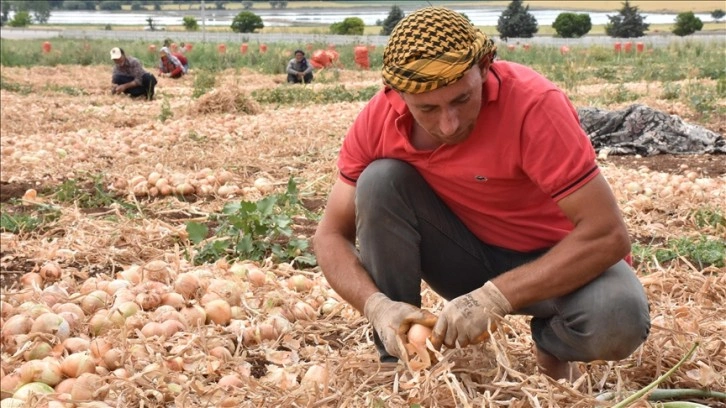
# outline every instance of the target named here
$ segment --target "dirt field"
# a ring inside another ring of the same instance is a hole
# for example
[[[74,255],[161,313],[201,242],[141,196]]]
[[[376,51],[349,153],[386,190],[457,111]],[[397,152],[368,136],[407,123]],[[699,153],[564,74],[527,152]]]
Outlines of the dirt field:
[[[63,67],[3,68],[3,80],[24,86],[33,92],[1,90],[0,199],[3,214],[38,215],[52,206],[55,218],[31,233],[2,233],[0,264],[4,323],[26,303],[49,300],[47,287],[52,286],[54,303],[83,305],[85,316],[71,328],[71,337],[104,341],[115,360],[94,359],[99,382],[93,399],[118,407],[196,407],[200,406],[399,407],[505,406],[593,407],[599,393],[615,391],[628,395],[664,374],[698,342],[695,353],[660,388],[726,390],[726,270],[720,266],[696,264],[682,255],[664,262],[642,260],[635,265],[650,298],[653,330],[646,344],[624,361],[581,364],[586,374],[574,383],[554,381],[536,371],[527,317],[511,316],[485,345],[443,352],[435,364],[379,365],[367,322],[331,290],[318,270],[265,261],[245,264],[243,271],[233,261],[194,265],[188,259],[191,248],[185,222],[206,220],[232,200],[255,201],[272,193],[254,183],[262,177],[270,181],[274,192],[282,192],[291,176],[296,180],[304,206],[311,211],[320,210],[335,176],[335,162],[342,137],[364,103],[257,105],[253,113],[235,112],[229,98],[279,86],[282,79],[245,71],[220,73],[215,95],[192,99],[194,74],[179,80],[160,79],[155,102],[109,95],[110,67]],[[676,238],[724,240],[724,224],[697,221],[693,214],[724,214],[726,203],[726,158],[714,155],[611,156],[599,162],[617,197],[635,244],[648,247]],[[194,325],[183,319],[178,327],[159,335],[144,329],[149,322],[161,322],[195,305],[209,304],[210,298],[194,295],[170,310],[152,306],[118,320],[99,311],[117,308],[121,297],[169,292],[181,274],[195,274],[202,281],[224,286],[216,297],[230,296],[232,320]],[[3,331],[2,371],[7,376],[24,363],[26,352],[44,341],[57,347],[57,337],[14,337]],[[71,180],[77,180],[75,195],[93,194],[99,184],[118,201],[93,207],[61,200]],[[380,83],[378,73],[342,71],[338,80],[353,90]],[[648,96],[637,101],[696,122],[699,116],[685,107]],[[46,279],[36,288],[21,277],[31,272],[39,274],[49,261],[61,268],[56,286]],[[129,276],[162,264],[167,281],[135,285]],[[192,184],[193,193],[164,195],[158,183],[151,183],[152,173],[173,185]],[[315,228],[314,221],[297,219],[294,233],[309,239]],[[425,287],[423,306],[435,312],[441,309],[442,301]],[[100,290],[109,296],[96,309],[83,300]],[[724,119],[712,117],[698,124],[723,133]],[[714,407],[726,407],[723,399],[689,398]],[[302,288],[289,284],[292,276],[303,276],[311,282]],[[251,282],[251,269],[264,271],[263,283]],[[29,406],[68,396],[62,393],[34,400]],[[312,86],[320,91],[338,84],[317,83]],[[71,353],[62,346],[52,350],[59,356]],[[235,186],[222,195],[220,186]],[[582,87],[577,92],[593,92],[592,88]],[[585,94],[574,94],[576,104]]]

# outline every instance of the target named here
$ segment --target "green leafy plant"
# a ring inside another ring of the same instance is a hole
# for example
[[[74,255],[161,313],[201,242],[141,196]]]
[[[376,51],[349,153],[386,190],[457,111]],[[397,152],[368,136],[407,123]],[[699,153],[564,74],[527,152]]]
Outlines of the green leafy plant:
[[[210,71],[205,70],[201,70],[195,75],[194,84],[194,88],[192,94],[192,98],[197,98],[203,95],[212,89],[213,89],[216,83],[216,77],[214,73]]]
[[[165,97],[161,105],[161,108],[159,116],[159,120],[163,123],[164,123],[169,119],[173,117],[173,112],[171,109],[170,104],[167,98]]]
[[[102,174],[90,175],[90,181],[84,181],[77,179],[67,179],[63,181],[53,195],[55,199],[61,202],[73,203],[81,208],[105,208],[110,206],[116,204],[127,210],[136,210],[135,206],[129,203],[122,201],[115,197],[109,192],[105,188]]]
[[[640,37],[644,36],[644,32],[649,30],[649,24],[644,23],[644,18],[640,13],[638,7],[634,6],[631,6],[628,0],[626,0],[623,5],[618,14],[613,16],[608,15],[609,23],[607,23],[605,28],[606,34],[612,37],[621,38]]]
[[[296,184],[291,177],[287,185],[287,191],[283,194],[276,194],[265,197],[255,202],[245,201],[228,202],[220,213],[210,217],[209,224],[216,226],[210,236],[210,225],[195,222],[186,223],[186,229],[190,241],[198,248],[193,260],[196,264],[215,261],[220,258],[261,260],[271,256],[279,262],[290,262],[307,265],[316,265],[315,257],[309,251],[309,244],[306,238],[293,236],[293,216],[306,211],[298,202],[298,192]]]
[[[34,206],[32,210],[28,211],[15,211],[5,206],[0,211],[0,231],[15,233],[32,232],[38,232],[43,230],[46,225],[55,221],[60,217],[60,211],[56,208],[52,206],[44,204]]]
[[[331,103],[342,102],[365,101],[369,100],[380,88],[376,86],[367,87],[358,90],[352,89],[348,89],[342,85],[314,90],[308,87],[279,87],[271,89],[263,89],[252,92],[252,96],[258,103],[282,104],[308,103],[313,100],[316,103]]]
[[[709,208],[700,208],[692,212],[689,217],[698,228],[703,228],[710,227],[715,229],[726,227],[726,217],[720,210]]]

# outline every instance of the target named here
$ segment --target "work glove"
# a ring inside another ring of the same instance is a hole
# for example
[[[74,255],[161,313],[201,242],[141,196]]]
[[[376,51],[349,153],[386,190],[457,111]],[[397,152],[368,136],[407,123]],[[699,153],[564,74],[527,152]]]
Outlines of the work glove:
[[[493,323],[498,319],[512,312],[512,306],[493,282],[488,281],[485,285],[468,293],[454,299],[444,307],[434,327],[432,335],[432,344],[437,348],[443,344],[450,348],[463,347],[483,341],[488,337],[489,325]]]
[[[364,315],[372,325],[382,342],[384,347],[388,353],[396,357],[400,358],[405,355],[404,342],[399,340],[402,335],[408,332],[411,325],[415,323],[424,324],[430,327],[432,320],[437,318],[430,313],[405,302],[393,301],[381,292],[377,292],[370,296],[367,300],[364,306]]]

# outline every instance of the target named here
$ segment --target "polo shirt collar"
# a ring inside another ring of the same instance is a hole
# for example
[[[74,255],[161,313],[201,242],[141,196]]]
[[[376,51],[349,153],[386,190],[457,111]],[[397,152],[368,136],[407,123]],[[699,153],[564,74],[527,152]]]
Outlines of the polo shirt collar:
[[[492,64],[487,72],[487,79],[483,86],[483,95],[486,99],[487,103],[491,102],[495,102],[498,98],[500,89],[500,81],[499,75],[495,72],[494,68],[494,64]]]

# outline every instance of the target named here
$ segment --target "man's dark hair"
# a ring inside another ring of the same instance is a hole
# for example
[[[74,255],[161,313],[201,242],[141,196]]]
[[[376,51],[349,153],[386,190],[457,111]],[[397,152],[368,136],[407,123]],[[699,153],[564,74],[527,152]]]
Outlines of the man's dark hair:
[[[301,53],[304,57],[305,55],[305,54],[303,50],[299,49],[297,49],[296,51],[295,49],[294,55],[299,54],[297,53]]]

